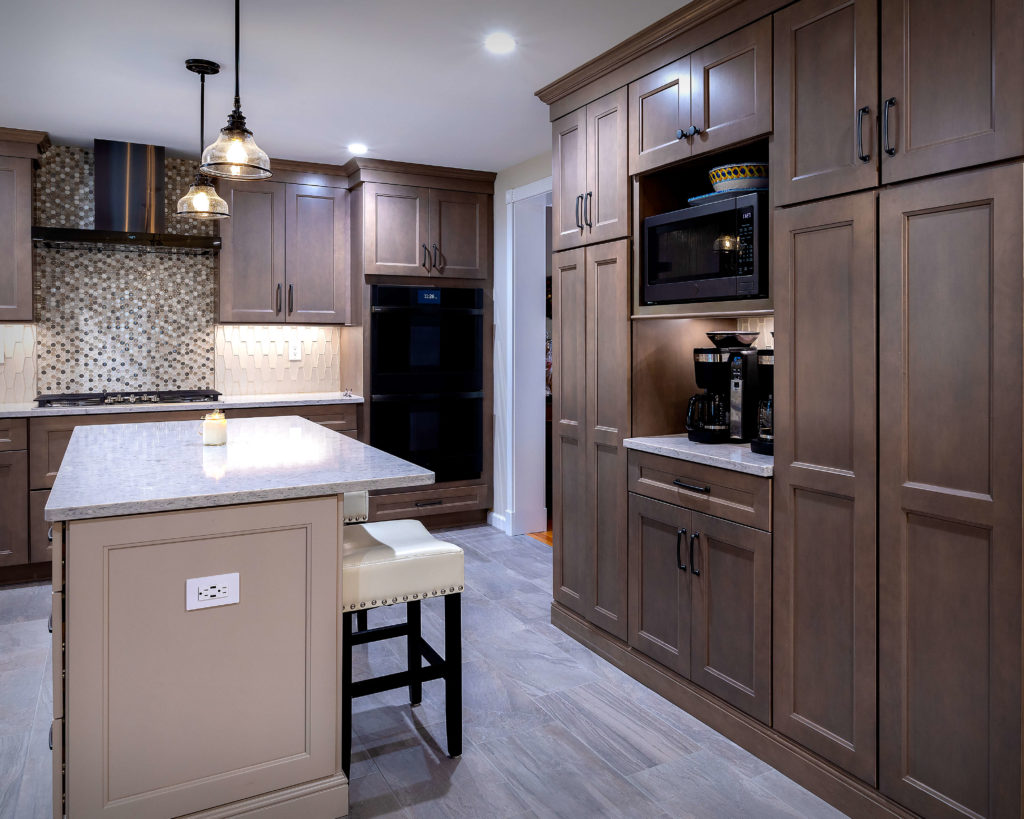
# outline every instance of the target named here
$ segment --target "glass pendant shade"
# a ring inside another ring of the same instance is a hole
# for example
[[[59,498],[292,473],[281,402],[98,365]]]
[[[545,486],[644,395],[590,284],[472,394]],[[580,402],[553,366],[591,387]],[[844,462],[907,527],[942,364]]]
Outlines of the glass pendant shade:
[[[229,124],[220,131],[218,139],[203,151],[200,169],[203,173],[219,177],[242,180],[257,180],[271,177],[270,162],[268,156],[256,143],[250,131],[232,122],[233,117],[229,117]]]
[[[213,180],[202,174],[197,174],[193,184],[185,195],[179,199],[177,206],[177,215],[186,216],[199,219],[222,219],[230,216],[227,202],[219,196],[213,185]]]

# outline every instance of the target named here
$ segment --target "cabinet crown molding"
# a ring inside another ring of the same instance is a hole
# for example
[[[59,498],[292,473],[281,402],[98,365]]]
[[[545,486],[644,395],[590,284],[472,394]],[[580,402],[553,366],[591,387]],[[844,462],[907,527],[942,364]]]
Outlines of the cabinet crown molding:
[[[0,127],[0,154],[36,158],[47,150],[51,145],[49,134],[44,131],[28,130]]]
[[[396,184],[405,184],[469,190],[493,194],[493,184],[496,177],[495,172],[454,168],[362,157],[354,157],[343,166],[342,171],[347,174],[352,187],[368,182],[380,182]]]

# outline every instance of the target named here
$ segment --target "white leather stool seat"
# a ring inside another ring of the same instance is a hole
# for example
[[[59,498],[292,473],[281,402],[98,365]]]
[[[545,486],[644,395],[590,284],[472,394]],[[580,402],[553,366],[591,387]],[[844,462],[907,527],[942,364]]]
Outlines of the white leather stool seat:
[[[342,611],[350,611],[462,592],[464,588],[464,554],[460,547],[434,538],[419,520],[397,520],[346,526],[344,530],[342,596]]]

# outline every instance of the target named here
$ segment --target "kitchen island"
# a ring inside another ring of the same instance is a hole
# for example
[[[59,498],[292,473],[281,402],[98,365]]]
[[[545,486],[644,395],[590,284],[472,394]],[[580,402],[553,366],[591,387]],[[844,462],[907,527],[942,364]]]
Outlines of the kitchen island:
[[[199,421],[79,427],[75,430],[46,506],[45,517],[54,523],[54,815],[93,817],[191,816],[336,817],[348,813],[348,782],[340,767],[340,558],[344,492],[430,484],[433,473],[297,416],[228,420],[227,446],[203,447]]]

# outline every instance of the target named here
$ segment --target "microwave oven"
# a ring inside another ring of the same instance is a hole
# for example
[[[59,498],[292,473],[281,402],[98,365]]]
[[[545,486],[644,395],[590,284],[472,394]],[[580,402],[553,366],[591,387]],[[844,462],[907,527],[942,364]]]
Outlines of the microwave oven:
[[[643,225],[643,256],[639,298],[640,305],[649,305],[761,298],[768,297],[767,231],[768,213],[766,191],[739,191],[710,196],[711,201],[675,211],[646,218]]]

